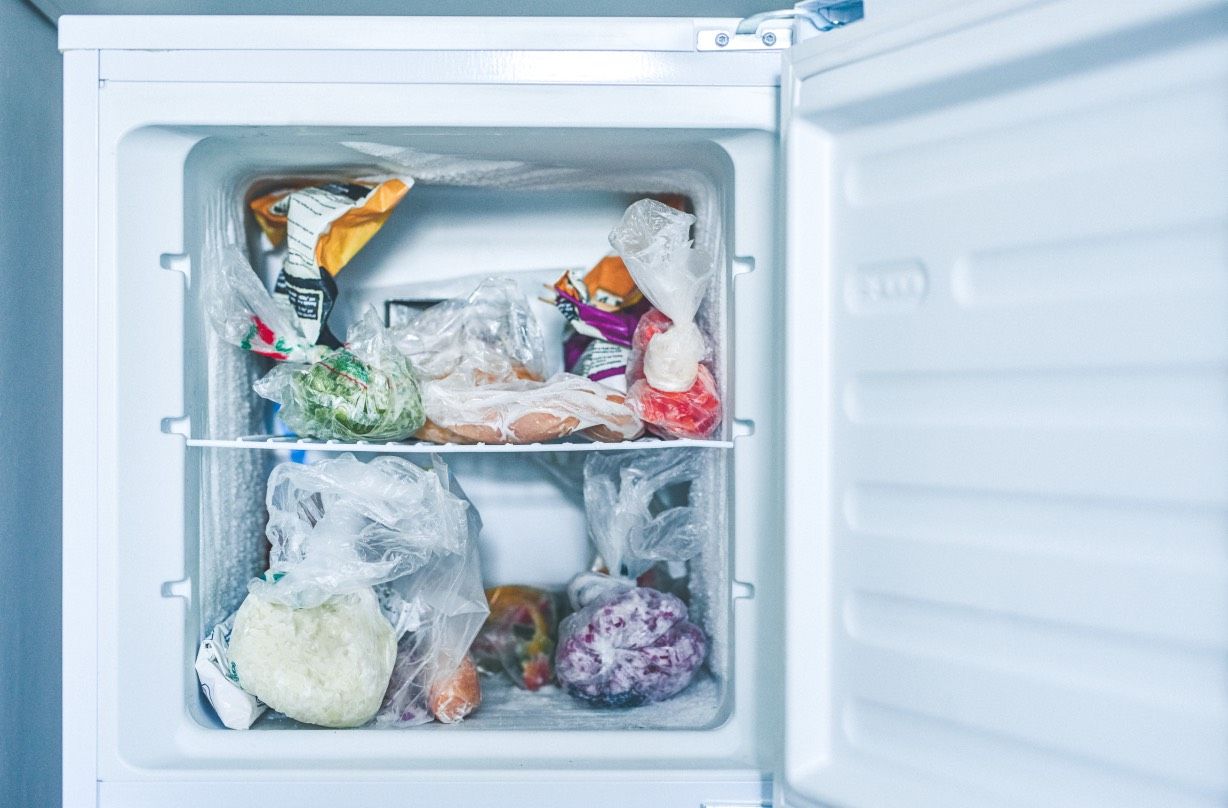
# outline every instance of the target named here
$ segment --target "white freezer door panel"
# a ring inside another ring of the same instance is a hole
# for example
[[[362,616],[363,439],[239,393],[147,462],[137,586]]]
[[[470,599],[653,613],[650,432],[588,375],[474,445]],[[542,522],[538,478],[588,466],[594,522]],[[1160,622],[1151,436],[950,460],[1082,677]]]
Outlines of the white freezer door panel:
[[[1072,2],[980,3],[928,19],[912,44],[876,47],[872,4],[864,22],[795,46],[785,72],[788,327],[786,803],[874,806],[1151,806],[1207,808],[1228,803],[1228,5],[1208,2],[1124,3]]]

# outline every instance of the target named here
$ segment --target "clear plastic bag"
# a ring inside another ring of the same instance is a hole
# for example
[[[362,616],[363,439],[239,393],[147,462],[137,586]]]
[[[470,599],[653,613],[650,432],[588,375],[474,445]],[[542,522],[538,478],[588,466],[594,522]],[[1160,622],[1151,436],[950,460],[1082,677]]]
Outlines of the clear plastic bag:
[[[455,377],[477,384],[521,380],[542,380],[545,373],[544,343],[541,328],[516,280],[505,277],[490,277],[483,280],[469,296],[441,302],[420,313],[410,322],[393,329],[393,338],[397,348],[410,358],[423,381]]]
[[[439,458],[426,470],[400,457],[380,456],[366,464],[345,454],[311,465],[284,463],[274,468],[268,488],[270,567],[264,576],[251,582],[248,596],[236,616],[230,652],[239,684],[253,695],[292,718],[328,726],[357,726],[377,716],[381,724],[416,724],[432,719],[458,720],[477,706],[481,693],[466,652],[489,612],[481,583],[476,541],[481,525],[479,516]]]
[[[413,365],[396,348],[374,309],[370,310],[351,327],[346,345],[330,352],[311,365],[282,364],[275,367],[253,386],[258,394],[281,405],[280,416],[298,435],[325,439],[383,441],[401,440],[411,436],[426,422],[421,390]]]
[[[646,198],[631,205],[610,235],[610,242],[620,254],[640,290],[657,309],[640,319],[633,343],[628,375],[630,404],[639,417],[671,437],[707,438],[719,427],[720,403],[711,373],[702,363],[707,353],[706,342],[694,319],[716,269],[713,260],[705,251],[694,247],[688,233],[696,217]]]
[[[269,518],[266,534],[271,545],[267,578],[254,580],[248,588],[272,601],[299,608],[314,606],[337,594],[356,591],[409,575],[437,557],[463,557],[471,541],[469,523],[471,505],[448,490],[438,474],[398,457],[381,456],[365,463],[348,453],[313,464],[283,463],[275,467],[269,478],[266,499]]]
[[[680,449],[668,451],[647,451],[591,454],[584,463],[584,498],[590,537],[611,574],[636,578],[659,561],[687,561],[703,550],[702,518],[690,505],[680,505],[657,510],[652,509],[654,497],[671,486],[696,480],[703,472],[703,456],[701,450]]]
[[[593,599],[560,623],[556,673],[559,684],[573,696],[600,706],[626,707],[668,699],[685,689],[702,666],[707,653],[707,639],[700,628],[687,620],[687,607],[679,598],[653,589],[613,583],[609,586],[587,586]]]
[[[705,439],[711,437],[719,429],[722,409],[714,377],[708,367],[698,363],[692,386],[683,392],[670,392],[653,387],[645,377],[645,349],[672,334],[669,318],[653,308],[640,319],[634,338],[628,377],[629,381],[628,400],[636,414],[656,432],[673,438]]]
[[[422,375],[423,400],[427,424],[418,434],[421,439],[442,443],[536,443],[581,433],[598,440],[613,441],[633,439],[642,433],[642,423],[628,408],[624,395],[594,381],[563,372],[544,380],[544,343],[539,325],[514,279],[493,277],[485,279],[470,295],[439,303],[393,331],[393,339]]]
[[[486,594],[490,609],[490,614],[474,642],[472,650],[478,664],[484,671],[505,673],[517,686],[534,692],[554,681],[554,656],[558,627],[558,612],[555,593],[529,586],[505,585],[488,589]]]
[[[240,686],[274,709],[291,718],[316,725],[339,728],[359,726],[371,720],[378,709],[390,678],[396,654],[396,638],[391,626],[383,616],[369,587],[333,596],[312,607],[294,608],[266,597],[258,591],[251,591],[236,613],[228,651]]]
[[[387,725],[411,725],[426,722],[433,717],[445,723],[456,723],[478,707],[481,695],[476,669],[467,652],[490,612],[482,586],[477,541],[482,526],[480,516],[446,466],[436,456],[432,472],[455,501],[466,504],[464,542],[456,552],[438,553],[422,566],[380,588],[386,611],[400,635],[396,664],[376,722]]]
[[[222,339],[245,350],[280,361],[310,364],[329,350],[306,337],[293,310],[284,298],[274,298],[264,287],[243,252],[232,244],[221,248],[215,283],[207,298],[208,313],[216,331]]]
[[[544,381],[515,381],[472,386],[462,379],[451,378],[425,383],[424,402],[429,423],[418,435],[426,440],[457,443],[526,444],[548,441],[580,432],[598,441],[632,440],[643,433],[642,421],[627,407],[625,396],[597,382],[567,373],[559,373]]]

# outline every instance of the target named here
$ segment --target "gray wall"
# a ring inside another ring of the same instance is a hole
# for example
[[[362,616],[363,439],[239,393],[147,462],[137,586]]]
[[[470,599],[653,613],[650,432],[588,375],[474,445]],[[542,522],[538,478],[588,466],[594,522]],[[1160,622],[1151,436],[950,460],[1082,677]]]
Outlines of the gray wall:
[[[60,607],[61,203],[61,66],[54,27],[31,6],[19,0],[0,0],[0,807],[31,808],[58,805],[60,797]]]

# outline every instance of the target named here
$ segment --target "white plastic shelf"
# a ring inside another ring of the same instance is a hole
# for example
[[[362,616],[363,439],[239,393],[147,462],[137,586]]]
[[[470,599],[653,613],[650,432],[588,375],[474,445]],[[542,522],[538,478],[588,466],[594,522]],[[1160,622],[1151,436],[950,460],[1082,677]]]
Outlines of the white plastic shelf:
[[[714,440],[641,438],[633,441],[611,442],[597,442],[579,439],[527,444],[438,444],[426,442],[383,442],[323,440],[265,434],[243,436],[231,439],[188,438],[187,445],[197,447],[272,450],[300,450],[334,452],[419,454],[464,452],[475,453],[498,452],[578,452],[646,450],[690,448],[732,449],[733,441]]]

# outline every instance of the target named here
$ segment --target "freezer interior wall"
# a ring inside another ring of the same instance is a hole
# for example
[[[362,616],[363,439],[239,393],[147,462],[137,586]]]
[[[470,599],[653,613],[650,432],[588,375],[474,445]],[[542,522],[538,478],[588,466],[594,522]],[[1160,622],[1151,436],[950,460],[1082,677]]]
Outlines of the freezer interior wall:
[[[185,161],[185,239],[192,266],[186,313],[185,398],[193,436],[229,438],[268,431],[267,411],[250,386],[268,367],[265,361],[219,340],[208,323],[208,299],[213,289],[216,251],[222,243],[242,244],[267,280],[278,258],[264,250],[243,203],[253,188],[295,176],[346,177],[393,173],[413,175],[417,183],[385,227],[342,273],[335,319],[340,331],[365,307],[408,292],[441,297],[464,292],[482,274],[517,274],[527,291],[567,268],[587,268],[609,250],[607,234],[628,203],[647,194],[684,193],[697,215],[694,239],[716,256],[720,270],[700,313],[701,327],[713,338],[713,367],[723,392],[729,390],[726,353],[728,271],[723,220],[732,179],[723,153],[701,137],[631,131],[567,133],[284,132],[248,129],[207,131]],[[581,498],[583,453],[479,453],[452,454],[446,459],[479,508],[486,526],[481,546],[485,584],[525,583],[558,587],[591,562]],[[486,678],[487,706],[469,728],[699,728],[718,725],[729,712],[730,643],[729,560],[730,461],[723,450],[707,450],[706,475],[692,487],[691,500],[710,514],[708,549],[690,564],[694,616],[713,640],[706,676],[680,697],[662,704],[624,712],[588,709],[560,694],[525,694]],[[264,450],[194,449],[188,453],[189,533],[188,564],[196,595],[188,612],[189,646],[242,602],[248,581],[266,566],[264,483],[273,464],[286,457]],[[217,726],[216,718],[188,679],[188,710],[202,726]],[[295,727],[292,722],[263,721],[257,728]],[[534,524],[531,536],[515,529]],[[558,343],[547,326],[547,345]]]

